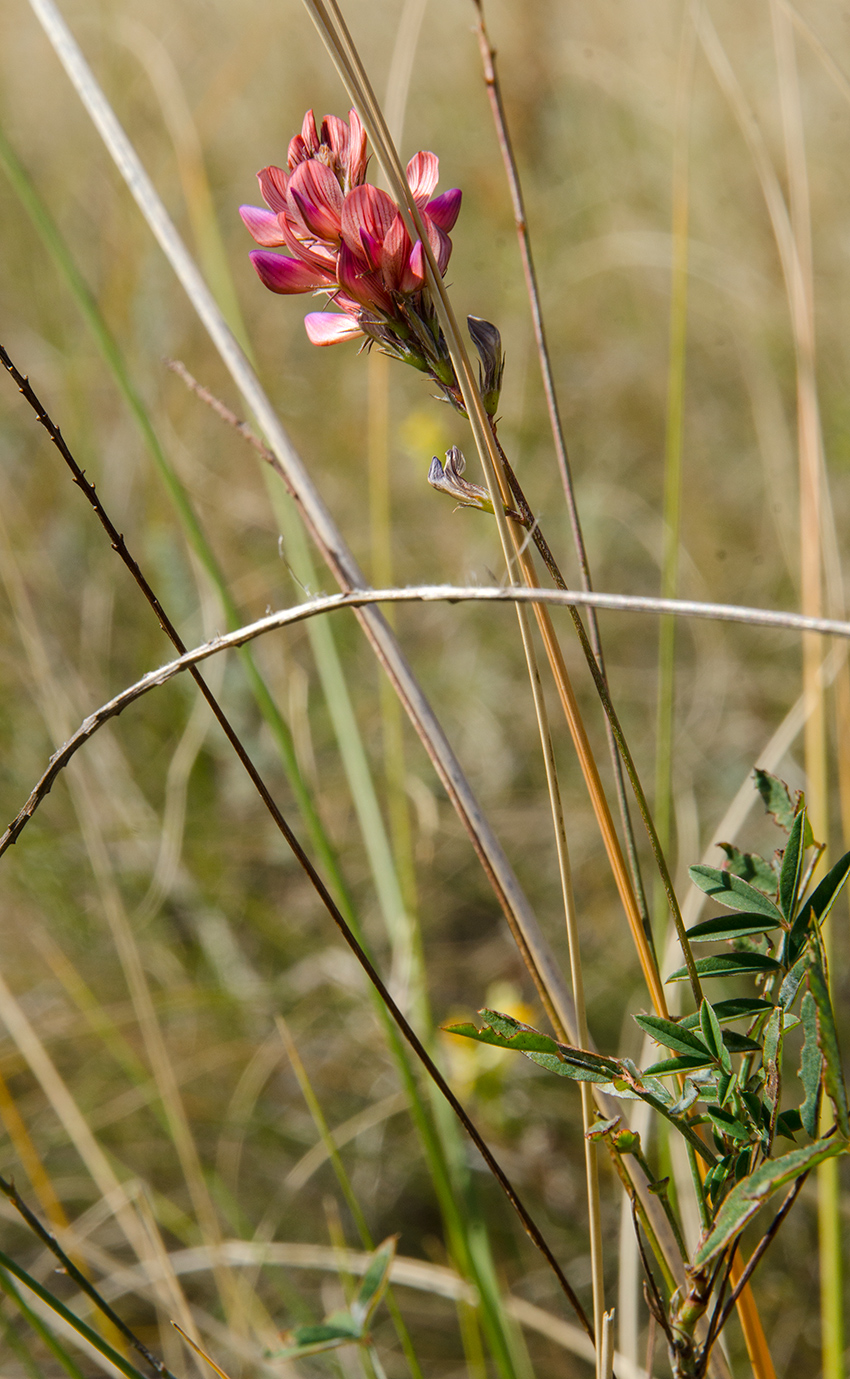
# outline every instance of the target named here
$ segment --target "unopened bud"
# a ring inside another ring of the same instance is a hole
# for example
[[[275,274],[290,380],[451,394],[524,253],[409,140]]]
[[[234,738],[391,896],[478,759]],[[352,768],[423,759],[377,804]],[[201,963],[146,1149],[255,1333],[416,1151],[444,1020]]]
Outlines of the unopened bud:
[[[480,389],[485,409],[490,416],[494,415],[498,405],[504,368],[504,357],[501,346],[501,336],[496,326],[481,318],[469,316],[467,320],[468,329],[480,359],[479,372]]]

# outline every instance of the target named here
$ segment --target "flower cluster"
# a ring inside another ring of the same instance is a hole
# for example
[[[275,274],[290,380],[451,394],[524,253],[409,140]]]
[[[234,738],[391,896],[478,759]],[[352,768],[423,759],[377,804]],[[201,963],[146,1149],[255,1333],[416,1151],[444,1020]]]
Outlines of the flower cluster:
[[[287,170],[270,165],[257,174],[266,207],[241,206],[240,213],[253,238],[263,247],[250,255],[263,284],[281,294],[325,292],[338,311],[310,312],[304,322],[310,342],[322,346],[361,337],[425,372],[437,381],[450,397],[458,386],[426,285],[425,257],[421,241],[413,242],[397,205],[385,192],[366,182],[367,163],[365,130],[353,109],[347,121],[327,115],[318,129],[312,110],[305,116],[301,133],[290,141]],[[452,248],[449,234],[458,218],[462,193],[455,188],[433,198],[438,179],[438,159],[432,152],[418,152],[407,166],[407,179],[440,273],[445,274]],[[282,246],[289,254],[266,252]]]

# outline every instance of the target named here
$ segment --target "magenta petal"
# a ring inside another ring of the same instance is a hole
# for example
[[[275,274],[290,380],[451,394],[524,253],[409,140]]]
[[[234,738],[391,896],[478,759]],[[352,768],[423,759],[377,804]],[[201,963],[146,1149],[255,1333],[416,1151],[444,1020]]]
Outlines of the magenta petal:
[[[259,250],[251,252],[249,256],[261,280],[267,288],[277,293],[286,294],[304,293],[332,285],[332,281],[327,274],[297,259],[282,255],[268,253]]]
[[[294,227],[286,215],[281,215],[280,221],[285,243],[294,256],[335,280],[336,274],[336,250],[311,237],[306,240],[294,232],[300,228],[300,222]]]
[[[363,268],[362,263],[343,242],[338,259],[338,279],[340,286],[347,295],[363,306],[384,313],[390,313],[392,309],[392,302],[378,274]]]
[[[456,188],[444,192],[438,197],[428,202],[425,209],[428,216],[442,231],[449,232],[453,229],[458,217],[462,198],[462,191]]]
[[[276,247],[284,245],[286,241],[277,216],[273,211],[258,207],[247,205],[239,207],[240,216],[254,239],[257,243],[266,247]]]
[[[400,285],[400,291],[407,294],[420,290],[425,281],[425,257],[422,243],[418,239],[411,252],[401,277]]]
[[[286,192],[289,178],[283,169],[272,165],[261,169],[257,175],[262,195],[268,206],[276,213],[286,209]]]
[[[407,179],[413,196],[417,200],[430,197],[437,185],[439,174],[439,159],[431,152],[420,151],[410,161],[407,166]]]
[[[377,270],[381,267],[382,255],[382,246],[380,241],[370,234],[365,229],[361,229],[360,234],[361,245],[369,267],[373,270]]]
[[[402,281],[411,251],[411,242],[401,215],[397,214],[384,240],[381,264],[382,275],[388,287],[408,292],[414,290],[409,286],[404,286]]]
[[[318,346],[327,346],[360,337],[363,333],[352,316],[334,313],[317,312],[307,314],[304,322],[307,335],[311,343]]]

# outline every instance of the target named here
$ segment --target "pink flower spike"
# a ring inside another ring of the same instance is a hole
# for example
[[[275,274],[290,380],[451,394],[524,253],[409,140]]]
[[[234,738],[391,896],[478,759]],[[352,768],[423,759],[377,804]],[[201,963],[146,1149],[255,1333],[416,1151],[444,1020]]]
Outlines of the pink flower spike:
[[[251,252],[249,256],[261,280],[268,289],[280,294],[298,294],[332,286],[333,280],[326,274],[297,259],[258,250]]]
[[[438,197],[428,202],[425,208],[426,214],[441,230],[448,232],[452,230],[457,220],[462,200],[462,191],[456,188],[444,192]]]
[[[439,175],[439,159],[431,152],[419,151],[410,161],[407,166],[407,179],[413,196],[417,203],[426,201],[432,194],[437,184]]]
[[[352,316],[334,313],[318,312],[307,314],[304,322],[307,335],[311,343],[317,346],[327,346],[361,337],[363,333]]]
[[[286,191],[289,178],[283,169],[272,165],[260,170],[257,175],[262,195],[267,204],[274,212],[278,213],[286,210]]]
[[[248,205],[244,205],[239,208],[240,215],[247,228],[257,243],[265,247],[278,247],[284,245],[286,241],[277,216],[273,211]]]

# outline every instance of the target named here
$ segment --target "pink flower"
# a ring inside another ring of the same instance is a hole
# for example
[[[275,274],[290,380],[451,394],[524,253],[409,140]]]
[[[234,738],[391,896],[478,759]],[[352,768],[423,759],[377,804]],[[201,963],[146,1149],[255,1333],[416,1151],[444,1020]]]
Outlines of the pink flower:
[[[364,336],[384,350],[433,375],[443,386],[456,381],[426,287],[425,256],[421,242],[413,242],[397,205],[386,193],[365,181],[367,162],[365,133],[356,112],[351,110],[348,123],[335,116],[326,116],[318,130],[312,110],[306,113],[301,132],[290,141],[286,170],[270,165],[257,174],[266,207],[242,206],[239,214],[261,249],[250,254],[259,277],[270,290],[284,294],[324,291],[339,311],[309,313],[304,324],[313,344],[326,345]],[[407,179],[440,274],[446,273],[452,247],[449,235],[460,211],[461,191],[454,189],[434,198],[440,165],[434,153],[421,151],[407,165]],[[285,255],[267,252],[278,247],[289,251]]]

